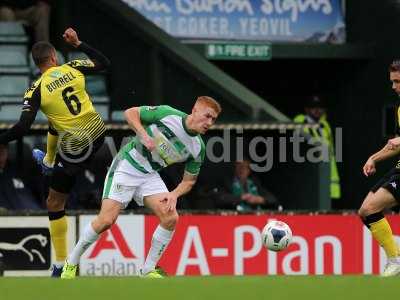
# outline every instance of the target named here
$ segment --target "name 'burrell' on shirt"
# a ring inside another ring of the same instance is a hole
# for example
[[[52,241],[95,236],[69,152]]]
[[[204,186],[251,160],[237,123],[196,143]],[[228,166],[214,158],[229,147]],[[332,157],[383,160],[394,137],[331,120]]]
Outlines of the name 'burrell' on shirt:
[[[76,78],[73,74],[74,73],[70,72],[60,77],[46,85],[46,87],[50,93],[56,89],[62,87]]]

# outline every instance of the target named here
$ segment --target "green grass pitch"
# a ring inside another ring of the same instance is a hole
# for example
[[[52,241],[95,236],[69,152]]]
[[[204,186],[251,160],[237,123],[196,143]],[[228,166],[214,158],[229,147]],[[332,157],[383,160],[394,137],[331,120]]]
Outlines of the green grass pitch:
[[[113,277],[93,278],[79,278],[69,281],[47,278],[0,278],[0,300],[78,300],[82,299],[87,300],[141,300],[154,299],[167,300],[171,299],[194,300],[199,299],[203,300],[213,299],[246,300],[257,299],[280,300],[287,299],[296,300],[303,299],[307,300],[314,299],[336,299],[340,300],[349,299],[353,300],[386,299],[391,296],[398,299],[399,291],[399,277],[389,278],[381,278],[377,276],[238,276],[234,277],[222,276],[201,276],[197,277],[173,277],[162,279],[120,278]]]

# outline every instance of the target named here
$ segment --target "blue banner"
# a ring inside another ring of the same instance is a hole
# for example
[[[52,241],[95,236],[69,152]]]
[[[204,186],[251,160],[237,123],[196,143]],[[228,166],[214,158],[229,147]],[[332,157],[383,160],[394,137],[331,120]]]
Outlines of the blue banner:
[[[345,43],[345,24],[343,10],[344,0],[122,0],[171,35],[183,39],[206,39],[297,42],[324,43]]]

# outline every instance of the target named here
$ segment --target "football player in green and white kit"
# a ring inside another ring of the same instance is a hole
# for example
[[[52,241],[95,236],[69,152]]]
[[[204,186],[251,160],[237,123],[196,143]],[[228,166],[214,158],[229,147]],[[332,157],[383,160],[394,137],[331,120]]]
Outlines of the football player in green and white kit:
[[[141,271],[143,276],[153,278],[163,278],[163,271],[155,267],[172,238],[178,219],[178,214],[176,208],[177,198],[189,192],[194,185],[205,155],[205,146],[200,134],[204,134],[215,122],[221,111],[219,103],[209,96],[202,96],[197,98],[190,115],[166,105],[152,107],[146,106],[134,107],[125,111],[126,120],[132,129],[136,132],[136,136],[129,143],[122,147],[112,163],[105,180],[102,205],[99,215],[87,225],[76,246],[68,257],[63,269],[62,278],[71,279],[75,277],[78,263],[81,256],[88,247],[97,240],[100,234],[111,227],[115,222],[121,210],[125,208],[133,198],[139,205],[148,207],[159,219],[160,223],[153,234],[150,250]],[[161,169],[177,162],[185,162],[185,170],[182,181],[173,191],[169,192],[158,172]]]

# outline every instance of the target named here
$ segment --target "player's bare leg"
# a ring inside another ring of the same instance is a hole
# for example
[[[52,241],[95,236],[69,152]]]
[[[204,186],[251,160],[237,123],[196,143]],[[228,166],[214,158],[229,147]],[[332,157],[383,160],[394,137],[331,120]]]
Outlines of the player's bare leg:
[[[162,193],[144,197],[144,205],[151,210],[159,219],[160,223],[154,232],[153,235],[150,249],[143,267],[142,274],[150,278],[161,278],[165,276],[165,273],[160,268],[156,268],[157,264],[171,240],[177,223],[179,218],[176,208],[167,211],[167,205],[165,199],[165,193]]]
[[[79,262],[81,256],[89,247],[92,244],[96,241],[101,233],[107,230],[115,223],[122,208],[122,204],[114,200],[108,199],[103,199],[101,209],[99,215],[91,222],[87,224],[78,242],[69,256],[64,266],[61,278],[66,279],[72,279],[76,277],[77,266]]]
[[[398,246],[395,241],[390,225],[384,216],[383,211],[396,205],[397,203],[393,195],[389,191],[384,188],[379,188],[375,193],[371,192],[368,194],[359,210],[359,213],[364,223],[370,230],[373,237],[382,247],[384,249],[388,259],[385,269],[382,276],[394,276],[400,274],[400,255]]]

